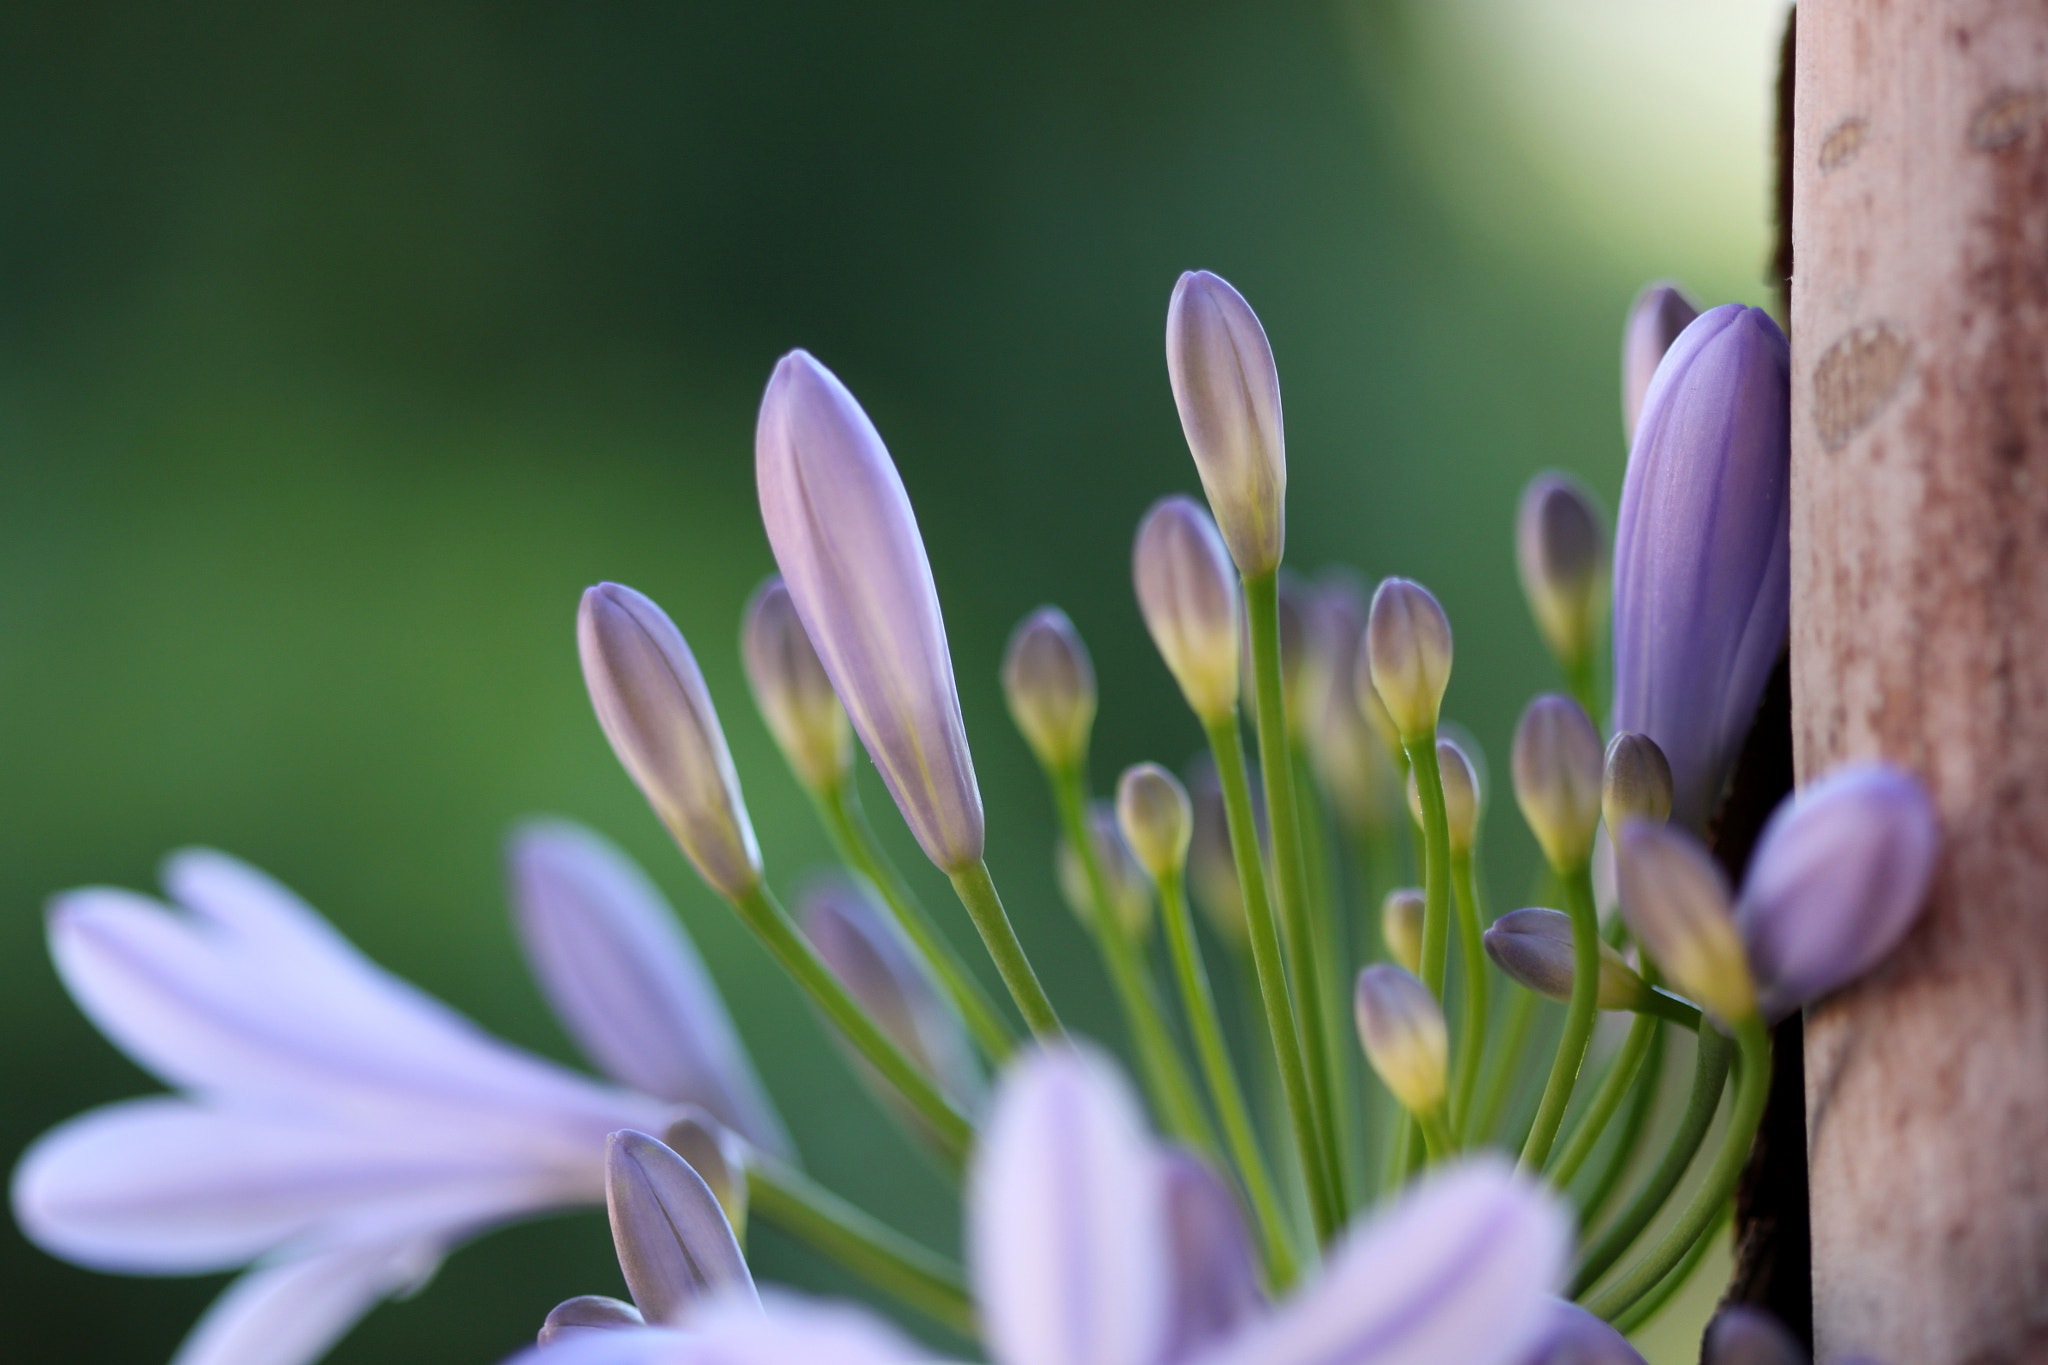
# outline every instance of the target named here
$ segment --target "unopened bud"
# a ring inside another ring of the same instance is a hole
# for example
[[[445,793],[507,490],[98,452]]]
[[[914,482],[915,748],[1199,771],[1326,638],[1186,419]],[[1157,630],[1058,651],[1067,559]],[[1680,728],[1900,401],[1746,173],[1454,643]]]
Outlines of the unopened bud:
[[[1455,854],[1469,853],[1476,843],[1481,805],[1481,794],[1475,766],[1458,744],[1448,739],[1439,739],[1436,745],[1439,772],[1444,797],[1450,850]],[[1407,782],[1409,809],[1418,826],[1423,823],[1422,800],[1418,779],[1411,768]]]
[[[1166,337],[1169,375],[1182,427],[1208,499],[1238,569],[1248,577],[1273,571],[1283,557],[1286,472],[1280,391],[1270,347],[1261,324],[1242,296],[1223,279],[1204,270],[1181,275],[1170,300]]]
[[[653,601],[629,588],[605,582],[585,591],[578,613],[578,643],[585,680],[602,728],[618,757],[705,881],[728,898],[748,893],[761,881],[761,860],[730,754],[700,669],[678,629]]]
[[[1011,716],[1040,763],[1049,770],[1062,771],[1080,764],[1086,753],[1097,704],[1096,680],[1087,650],[1067,616],[1056,607],[1047,606],[1030,613],[1011,635],[1002,666],[1002,682]]]
[[[1606,533],[1590,494],[1572,477],[1554,471],[1539,474],[1525,487],[1518,509],[1516,532],[1517,563],[1522,585],[1538,627],[1554,656],[1569,668],[1590,657],[1604,612],[1608,558]]]
[[[1622,363],[1622,394],[1625,437],[1631,441],[1653,376],[1670,346],[1700,313],[1696,305],[1675,285],[1659,282],[1643,287],[1632,303],[1624,331]]]
[[[628,1130],[611,1134],[606,1150],[606,1200],[619,1264],[639,1311],[651,1324],[678,1326],[700,1302],[732,1293],[755,1296],[753,1282],[726,1216],[704,1180],[676,1153],[652,1137]]]
[[[748,1220],[747,1145],[744,1140],[700,1109],[687,1105],[665,1128],[661,1140],[690,1166],[710,1189],[724,1213],[737,1241],[744,1245]]]
[[[537,1337],[537,1345],[544,1346],[562,1344],[592,1332],[643,1329],[647,1324],[640,1312],[632,1305],[611,1297],[595,1295],[583,1295],[566,1300],[549,1312]]]
[[[1703,1365],[1809,1365],[1809,1355],[1784,1324],[1767,1311],[1750,1305],[1734,1304],[1726,1307],[1716,1314],[1705,1335],[1702,1358]]]
[[[1106,801],[1091,802],[1087,814],[1087,825],[1093,853],[1102,876],[1111,911],[1122,931],[1134,939],[1142,939],[1149,930],[1152,905],[1152,882],[1120,832],[1116,809]],[[1085,865],[1069,842],[1062,836],[1056,848],[1056,875],[1063,897],[1083,924],[1095,924],[1094,897]]]
[[[1598,732],[1577,702],[1558,693],[1536,698],[1524,712],[1513,740],[1512,769],[1518,805],[1553,868],[1564,873],[1588,860],[1601,815],[1603,756]]]
[[[1613,1326],[1576,1304],[1561,1300],[1551,1300],[1537,1344],[1516,1359],[1515,1365],[1645,1365],[1644,1359]]]
[[[1636,940],[1678,991],[1694,999],[1719,1020],[1730,1025],[1757,1014],[1756,991],[1732,914],[1726,878],[1699,842],[1681,828],[1638,819],[1625,822],[1616,839],[1622,913]]]
[[[1193,814],[1189,794],[1169,771],[1155,763],[1142,763],[1126,769],[1118,782],[1116,802],[1117,820],[1127,846],[1156,883],[1181,875],[1192,836]]]
[[[851,764],[852,734],[847,716],[801,623],[787,589],[779,576],[771,576],[756,589],[744,612],[741,641],[743,662],[756,703],[786,761],[806,788],[818,792],[835,789],[846,779]]]
[[[1430,734],[1435,728],[1454,657],[1450,625],[1439,603],[1424,587],[1406,578],[1384,579],[1374,594],[1367,625],[1364,656],[1372,685],[1404,742]]]
[[[1155,503],[1141,522],[1133,549],[1133,577],[1140,608],[1152,639],[1196,716],[1206,723],[1217,723],[1233,714],[1239,699],[1240,593],[1237,573],[1210,516],[1190,498],[1174,494]]]
[[[1448,1058],[1447,1028],[1438,1000],[1420,980],[1404,969],[1387,963],[1364,967],[1357,976],[1354,1000],[1356,1022],[1362,1046],[1373,1069],[1405,1108],[1420,1115],[1435,1111],[1445,1099]]]
[[[1488,955],[1506,975],[1534,993],[1559,1001],[1569,1001],[1575,976],[1573,928],[1569,916],[1554,909],[1530,907],[1505,914],[1484,932],[1483,942]],[[1650,988],[1605,941],[1599,943],[1599,976],[1596,1002],[1599,1009],[1612,1011],[1639,1010],[1649,1002]]]
[[[1394,961],[1411,973],[1419,973],[1423,946],[1426,899],[1420,888],[1397,888],[1387,893],[1382,903],[1380,925],[1383,942]]]
[[[1615,735],[1607,746],[1602,796],[1603,815],[1610,835],[1632,817],[1662,824],[1670,818],[1673,787],[1671,769],[1660,747],[1646,735],[1625,732]]]

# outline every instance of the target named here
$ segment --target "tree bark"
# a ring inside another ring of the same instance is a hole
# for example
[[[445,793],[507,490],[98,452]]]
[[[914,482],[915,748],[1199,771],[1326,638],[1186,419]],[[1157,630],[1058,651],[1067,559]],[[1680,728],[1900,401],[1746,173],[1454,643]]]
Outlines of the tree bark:
[[[2048,462],[2048,5],[2036,0],[1807,0],[1800,4],[1794,154],[1792,642],[1795,748],[1801,782],[1854,759],[1884,757],[1921,773],[1943,814],[1944,852],[1929,910],[1910,938],[1871,979],[1808,1013],[1805,1048],[1815,1333],[1822,1363],[1866,1352],[1898,1365],[2048,1361]]]

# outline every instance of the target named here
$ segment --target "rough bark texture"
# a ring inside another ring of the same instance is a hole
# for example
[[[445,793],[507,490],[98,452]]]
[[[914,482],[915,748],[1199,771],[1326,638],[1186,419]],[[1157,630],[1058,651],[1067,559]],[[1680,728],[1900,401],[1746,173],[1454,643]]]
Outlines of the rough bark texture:
[[[1800,6],[1794,150],[1793,425],[1793,695],[1797,766],[1802,782],[1851,759],[1884,756],[1922,773],[1945,822],[1945,854],[1927,917],[1876,976],[1808,1015],[1806,1053],[1815,1331],[1822,1363],[1864,1351],[1899,1365],[2048,1361],[2048,424],[2048,8],[2039,0],[1803,0]]]

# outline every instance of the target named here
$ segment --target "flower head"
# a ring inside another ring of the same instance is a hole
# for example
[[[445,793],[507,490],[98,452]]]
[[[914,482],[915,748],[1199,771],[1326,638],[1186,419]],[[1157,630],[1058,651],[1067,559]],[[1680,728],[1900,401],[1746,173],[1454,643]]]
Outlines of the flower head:
[[[1182,274],[1169,304],[1166,340],[1168,368],[1177,409],[1209,503],[1237,568],[1248,577],[1276,570],[1284,553],[1286,469],[1280,391],[1272,354],[1264,330],[1248,304],[1227,282],[1205,270]]]

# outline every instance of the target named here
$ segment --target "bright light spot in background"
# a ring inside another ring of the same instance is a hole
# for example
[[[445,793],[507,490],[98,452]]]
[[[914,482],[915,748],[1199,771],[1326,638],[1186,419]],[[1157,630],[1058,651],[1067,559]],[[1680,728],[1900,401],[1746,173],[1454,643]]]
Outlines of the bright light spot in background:
[[[1675,276],[1705,299],[1767,302],[1776,70],[1787,0],[1403,0],[1392,8],[1379,0],[1345,0],[1362,62],[1414,155],[1457,216],[1490,245],[1521,257],[1533,252],[1554,264],[1560,248],[1591,253],[1601,275],[1620,268],[1636,277]]]

